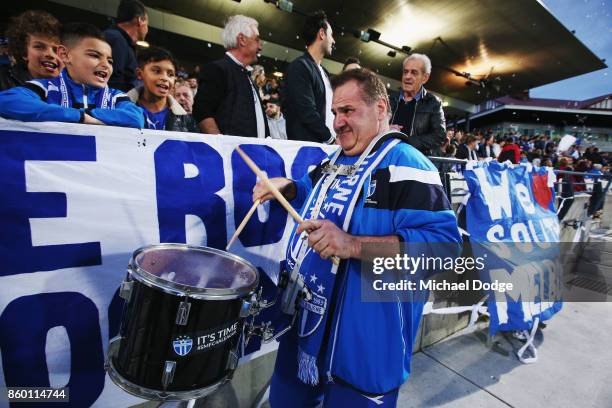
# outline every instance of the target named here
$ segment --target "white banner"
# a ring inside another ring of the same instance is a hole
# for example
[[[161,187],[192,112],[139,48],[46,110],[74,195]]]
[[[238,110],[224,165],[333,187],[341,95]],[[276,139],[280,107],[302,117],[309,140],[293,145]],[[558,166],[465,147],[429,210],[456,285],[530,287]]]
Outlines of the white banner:
[[[118,389],[105,374],[103,365],[109,341],[117,332],[121,310],[117,290],[126,273],[126,267],[133,251],[141,246],[163,242],[179,242],[223,248],[252,204],[251,193],[256,178],[234,150],[238,144],[270,176],[300,177],[334,148],[309,143],[180,133],[58,123],[22,123],[0,119],[0,332],[0,386],[69,386],[71,406],[125,406],[142,402]],[[267,203],[259,208],[231,251],[249,260],[275,282],[292,222],[277,203]],[[0,406],[8,406],[8,402],[0,400]]]

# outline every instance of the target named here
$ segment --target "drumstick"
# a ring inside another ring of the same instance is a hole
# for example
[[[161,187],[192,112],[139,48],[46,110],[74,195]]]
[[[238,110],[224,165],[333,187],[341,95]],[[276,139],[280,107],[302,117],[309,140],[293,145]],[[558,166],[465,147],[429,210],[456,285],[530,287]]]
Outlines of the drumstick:
[[[253,172],[257,175],[260,180],[264,182],[274,196],[281,205],[292,217],[299,225],[304,222],[303,218],[299,215],[291,205],[269,179],[264,172],[259,169],[259,168],[241,148],[236,145],[236,150]],[[331,261],[336,265],[338,265],[340,261],[337,256],[332,256]]]
[[[264,172],[260,170],[258,166],[243,152],[237,145],[236,150],[240,155],[253,172],[257,175],[260,180],[264,182],[274,196],[281,205],[293,218],[299,225],[305,221],[302,218],[295,210],[280,192],[269,179]]]
[[[230,247],[237,238],[244,228],[260,203],[260,199],[257,199],[253,204],[236,230],[226,247],[226,251],[230,251],[229,250]]]

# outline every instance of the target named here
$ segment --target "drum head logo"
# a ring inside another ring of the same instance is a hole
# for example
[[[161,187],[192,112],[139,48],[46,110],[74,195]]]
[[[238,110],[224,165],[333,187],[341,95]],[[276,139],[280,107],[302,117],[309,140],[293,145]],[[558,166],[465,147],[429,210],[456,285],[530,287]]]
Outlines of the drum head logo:
[[[191,338],[183,336],[184,337],[179,337],[174,340],[173,343],[173,348],[176,353],[180,356],[184,356],[188,354],[191,350],[193,345],[193,341]]]

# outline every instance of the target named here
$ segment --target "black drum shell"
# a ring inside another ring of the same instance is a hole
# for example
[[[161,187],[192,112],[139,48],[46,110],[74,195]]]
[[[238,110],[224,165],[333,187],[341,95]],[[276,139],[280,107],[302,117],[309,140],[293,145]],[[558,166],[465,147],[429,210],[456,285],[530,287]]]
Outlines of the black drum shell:
[[[243,298],[224,300],[211,300],[188,298],[191,305],[186,326],[175,324],[179,304],[187,298],[164,292],[161,288],[151,287],[137,280],[132,280],[128,273],[128,277],[133,283],[130,297],[124,307],[119,335],[121,339],[116,356],[113,357],[113,364],[116,370],[123,378],[139,386],[155,390],[163,390],[162,377],[166,361],[176,361],[176,366],[173,380],[164,391],[189,391],[214,385],[231,374],[233,370],[228,364],[232,351],[236,351],[243,329],[244,319],[239,317],[243,302]],[[193,334],[209,331],[214,331],[238,321],[238,332],[226,341],[206,351],[194,352],[197,340]],[[192,352],[184,356],[177,355],[172,348],[172,341],[178,336],[191,336],[193,340]]]

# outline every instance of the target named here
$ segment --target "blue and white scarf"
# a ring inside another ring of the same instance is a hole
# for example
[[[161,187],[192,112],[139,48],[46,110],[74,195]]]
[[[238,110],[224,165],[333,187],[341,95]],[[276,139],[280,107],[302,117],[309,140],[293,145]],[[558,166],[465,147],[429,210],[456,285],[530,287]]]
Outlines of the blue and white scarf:
[[[299,339],[298,356],[298,376],[303,383],[314,385],[318,384],[319,376],[316,362],[323,340],[328,314],[328,308],[334,287],[336,275],[339,265],[334,265],[331,260],[323,259],[308,245],[306,231],[296,236],[297,223],[293,230],[287,252],[287,265],[290,272],[296,270],[303,275],[304,282],[310,293],[310,298],[302,300],[297,321]],[[332,222],[343,230],[348,231],[351,218],[362,187],[369,178],[372,171],[380,162],[391,148],[401,141],[391,138],[385,141],[374,153],[370,154],[373,147],[388,133],[378,136],[372,141],[353,166],[339,165],[335,164],[341,153],[340,148],[327,165],[326,170],[309,195],[301,213],[302,219],[325,219]]]
[[[109,86],[105,86],[100,93],[98,92],[95,99],[92,107],[97,107],[105,109],[109,108],[114,109],[115,105],[115,99],[111,99],[111,94]],[[69,90],[63,75],[59,75],[60,85],[60,89],[61,97],[60,106],[67,108],[72,107],[73,99],[69,94]],[[85,94],[84,93],[83,104],[88,105]],[[89,106],[83,106],[86,108]]]

